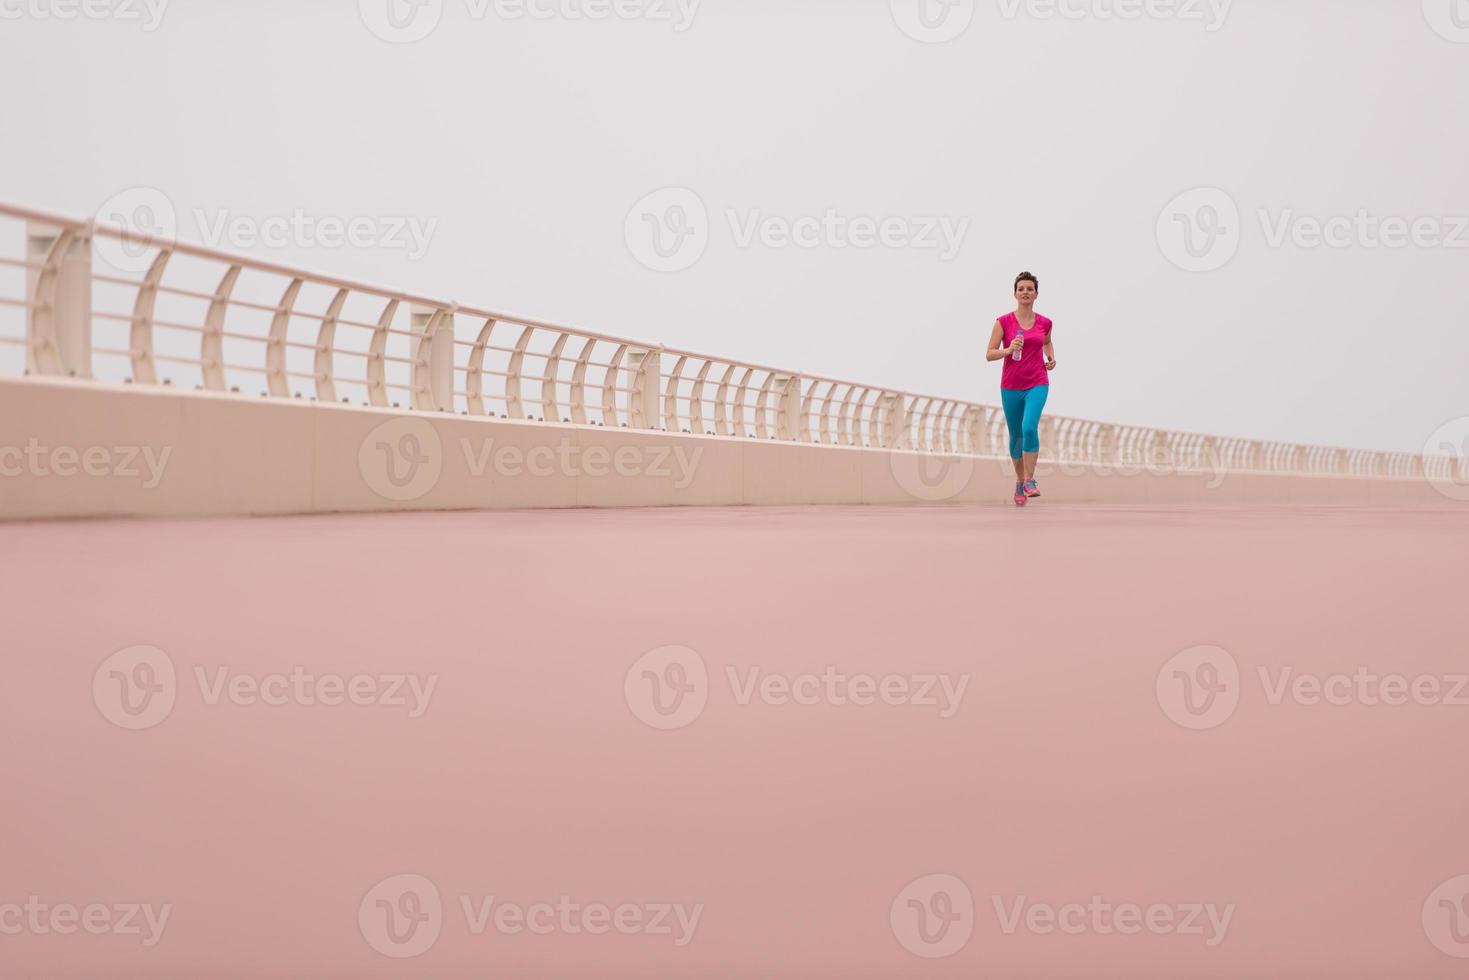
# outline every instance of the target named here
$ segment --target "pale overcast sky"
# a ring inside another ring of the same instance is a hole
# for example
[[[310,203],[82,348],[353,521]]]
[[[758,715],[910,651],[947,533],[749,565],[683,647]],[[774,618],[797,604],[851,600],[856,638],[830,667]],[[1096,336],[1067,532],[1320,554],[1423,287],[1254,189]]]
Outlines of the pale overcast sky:
[[[1469,1],[1452,0],[701,0],[85,0],[0,0],[0,199],[87,216],[136,186],[161,190],[186,241],[297,215],[284,243],[220,240],[226,248],[474,304],[675,346],[916,391],[996,403],[999,367],[984,363],[981,347],[1021,268],[1041,275],[1041,311],[1057,321],[1053,413],[1219,433],[1417,452],[1444,421],[1469,414],[1469,181]],[[319,221],[371,217],[382,243],[323,248]]]

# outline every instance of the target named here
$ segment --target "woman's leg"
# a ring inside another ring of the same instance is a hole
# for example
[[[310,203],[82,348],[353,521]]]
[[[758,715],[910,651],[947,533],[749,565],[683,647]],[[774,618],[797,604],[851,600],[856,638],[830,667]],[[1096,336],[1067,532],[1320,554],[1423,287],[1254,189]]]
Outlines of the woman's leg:
[[[1022,432],[1027,392],[1005,389],[1001,390],[1002,405],[1009,434],[1009,450],[1016,472],[1017,482],[1025,479],[1023,468],[1023,436]]]
[[[1049,385],[1041,385],[1023,392],[1024,397],[1022,420],[1022,442],[1024,475],[1020,478],[1027,481],[1034,478],[1040,445],[1039,438],[1039,424],[1048,397]]]

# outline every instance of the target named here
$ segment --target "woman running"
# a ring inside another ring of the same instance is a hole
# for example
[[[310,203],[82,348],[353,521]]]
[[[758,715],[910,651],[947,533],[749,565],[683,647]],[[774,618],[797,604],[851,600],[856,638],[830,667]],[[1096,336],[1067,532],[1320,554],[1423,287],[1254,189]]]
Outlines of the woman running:
[[[1039,423],[1049,392],[1049,373],[1057,366],[1051,336],[1053,322],[1033,310],[1038,293],[1038,279],[1028,271],[1016,277],[1014,288],[1017,309],[995,321],[986,355],[987,361],[1004,360],[1001,382],[1001,398],[1009,433],[1009,447],[1017,479],[1014,495],[1015,506],[1024,506],[1029,498],[1041,496],[1034,476],[1039,450]]]

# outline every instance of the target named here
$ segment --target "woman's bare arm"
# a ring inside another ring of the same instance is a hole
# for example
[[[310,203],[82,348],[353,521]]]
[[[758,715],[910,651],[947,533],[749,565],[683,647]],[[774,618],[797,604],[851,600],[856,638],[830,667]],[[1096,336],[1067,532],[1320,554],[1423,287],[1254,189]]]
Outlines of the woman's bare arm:
[[[1003,328],[998,320],[994,323],[985,359],[990,362],[1003,359],[1013,353],[1014,347],[1014,342],[1009,346],[1003,346]],[[1018,336],[1016,342],[1023,343]]]
[[[1046,369],[1050,371],[1055,369],[1056,365],[1054,346],[1048,335],[1047,340],[1043,348],[1046,360]]]

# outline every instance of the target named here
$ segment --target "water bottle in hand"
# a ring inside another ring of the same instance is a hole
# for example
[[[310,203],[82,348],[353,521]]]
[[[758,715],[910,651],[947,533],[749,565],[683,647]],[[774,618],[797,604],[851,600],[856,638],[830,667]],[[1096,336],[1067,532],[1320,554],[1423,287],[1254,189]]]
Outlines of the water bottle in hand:
[[[1016,343],[1023,345],[1024,341],[1023,334],[1023,330],[1020,330],[1012,344],[1013,349],[1012,356],[1012,360],[1017,361],[1021,360],[1023,351]]]

